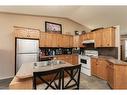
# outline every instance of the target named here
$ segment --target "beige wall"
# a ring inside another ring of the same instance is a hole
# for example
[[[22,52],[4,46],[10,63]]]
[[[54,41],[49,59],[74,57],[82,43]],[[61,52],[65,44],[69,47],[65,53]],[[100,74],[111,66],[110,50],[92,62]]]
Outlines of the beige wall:
[[[28,16],[22,15],[6,14],[0,13],[0,79],[2,79],[12,77],[14,76],[14,70],[15,64],[14,66],[15,60],[15,43],[13,33],[13,26],[19,26],[32,28],[36,28],[42,30],[40,31],[44,31],[45,29],[45,25],[44,27],[45,21],[47,21],[54,22],[62,24],[63,30],[64,35],[66,32],[70,32],[70,34],[74,34],[74,31],[77,30],[79,31],[86,30],[86,31],[90,29],[87,29],[87,28],[83,26],[73,22],[73,21],[67,19],[46,17],[42,17]]]

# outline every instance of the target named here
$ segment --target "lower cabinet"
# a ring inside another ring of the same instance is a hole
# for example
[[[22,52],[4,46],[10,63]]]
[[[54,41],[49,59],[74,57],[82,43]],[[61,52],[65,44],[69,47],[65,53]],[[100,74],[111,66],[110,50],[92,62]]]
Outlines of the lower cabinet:
[[[107,66],[107,81],[111,88],[114,88],[114,67],[112,63],[109,63]]]
[[[92,67],[91,71],[92,75],[94,75],[102,79],[107,80],[107,64],[108,64],[106,60],[100,59],[96,59],[92,58],[92,62],[91,67]]]
[[[91,63],[91,71],[92,75],[96,76],[107,81],[107,82],[112,89],[127,89],[127,66],[126,64],[118,63],[120,64],[116,63],[117,64],[107,61],[106,59],[102,58],[92,58]]]
[[[78,64],[78,55],[57,55],[56,58],[58,60],[62,60],[69,63],[74,64],[72,65]]]
[[[97,76],[97,59],[93,58],[92,57],[91,64],[92,62],[91,67],[91,74]]]

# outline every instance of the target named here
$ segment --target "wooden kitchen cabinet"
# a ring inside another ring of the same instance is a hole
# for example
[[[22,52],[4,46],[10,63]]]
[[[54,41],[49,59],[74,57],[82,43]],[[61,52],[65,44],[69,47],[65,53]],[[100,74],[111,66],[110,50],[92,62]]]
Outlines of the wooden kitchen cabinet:
[[[69,63],[72,63],[72,56],[70,55],[57,55],[56,58],[58,60],[62,60]]]
[[[92,57],[91,64],[92,62],[91,67],[91,74],[96,76],[102,79],[107,80],[107,68],[108,62],[106,60],[98,58],[99,59],[93,58]]]
[[[73,47],[73,36],[68,35],[64,35],[51,33],[41,33],[40,40],[40,47],[67,47],[68,48],[69,47]]]
[[[106,28],[95,31],[94,32],[95,46],[96,47],[115,47],[115,28],[111,27],[110,28]]]
[[[61,43],[60,41],[62,40],[59,39],[59,35],[58,34],[48,33],[42,32],[40,36],[40,47],[59,47]]]
[[[81,43],[84,41],[84,35],[80,35],[79,38],[79,47],[83,47],[85,46]]]
[[[110,59],[112,61],[109,61],[109,59],[102,58],[92,58],[91,63],[91,74],[100,78],[106,80],[110,87],[114,89],[127,89],[127,77],[126,79],[127,75],[127,67],[126,63],[123,62],[115,59]]]
[[[95,47],[102,47],[102,32],[103,32],[101,28],[100,30],[94,31],[94,37],[95,43]]]
[[[108,65],[107,61],[103,59],[99,59],[97,62],[97,76],[102,79],[107,80],[107,65]]]
[[[74,65],[78,64],[78,55],[72,55],[72,64]]]
[[[103,29],[102,36],[102,47],[115,47],[115,28],[111,27],[112,28],[107,28]]]
[[[62,47],[63,45],[63,41],[62,43],[63,38],[61,37],[64,37],[60,34],[57,34],[57,45],[58,47]]]
[[[83,41],[88,40],[94,40],[94,33],[92,32],[88,32],[90,33],[83,34],[79,36],[79,45],[80,47],[84,47],[86,46],[82,44]]]
[[[46,33],[45,32],[41,32],[40,35],[40,47],[46,47],[46,39],[47,41],[46,37]]]
[[[97,59],[96,58],[92,58],[91,61],[91,74],[97,76]]]
[[[107,74],[108,72],[107,77],[107,81],[111,88],[114,88],[114,67],[112,63],[109,63],[107,66]]]
[[[69,63],[74,65],[77,64],[78,64],[78,55],[57,55],[56,58],[58,60],[62,60]]]
[[[58,43],[57,36],[58,38],[57,34],[52,34],[51,47],[58,47]]]
[[[73,36],[73,47],[79,47],[79,36]]]
[[[25,28],[21,27],[16,27],[14,31],[15,33],[15,37],[24,38],[28,38],[39,39],[40,37],[40,31],[36,29]]]
[[[69,47],[69,36],[67,35],[62,35],[62,44],[63,42],[62,47]]]
[[[83,39],[86,40],[93,40],[94,39],[94,35],[93,32],[90,32],[85,34]]]
[[[127,65],[123,65],[115,64],[115,65],[111,63],[109,63],[108,68],[108,84],[109,84],[111,88],[116,89],[127,89],[127,77],[126,79],[127,75]]]
[[[73,36],[69,35],[69,47],[73,47]]]

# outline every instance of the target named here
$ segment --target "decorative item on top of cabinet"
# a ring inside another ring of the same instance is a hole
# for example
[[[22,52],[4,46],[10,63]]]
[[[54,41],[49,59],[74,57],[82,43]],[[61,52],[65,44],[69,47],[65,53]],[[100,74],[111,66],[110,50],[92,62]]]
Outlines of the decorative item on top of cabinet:
[[[38,29],[28,28],[22,27],[14,26],[15,37],[24,38],[28,38],[39,39],[40,37],[40,30]]]
[[[50,32],[62,34],[62,25],[57,23],[45,21],[45,32]]]

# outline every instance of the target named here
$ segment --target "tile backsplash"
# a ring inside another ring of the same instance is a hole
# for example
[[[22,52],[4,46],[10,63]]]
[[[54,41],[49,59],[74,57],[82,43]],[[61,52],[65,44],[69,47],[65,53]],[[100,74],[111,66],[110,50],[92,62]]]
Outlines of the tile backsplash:
[[[108,47],[104,48],[97,48],[98,52],[99,55],[106,56],[111,56],[115,58],[118,58],[118,49],[119,48],[115,47],[106,48]]]

